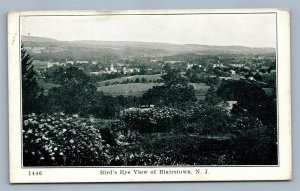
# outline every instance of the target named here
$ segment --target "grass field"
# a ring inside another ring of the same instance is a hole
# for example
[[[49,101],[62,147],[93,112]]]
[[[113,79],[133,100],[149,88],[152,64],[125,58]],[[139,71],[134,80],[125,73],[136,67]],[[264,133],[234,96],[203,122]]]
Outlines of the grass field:
[[[154,86],[156,86],[160,84],[158,83],[131,83],[127,84],[118,84],[106,86],[99,87],[98,86],[97,91],[101,91],[110,95],[115,96],[123,95],[126,96],[135,96],[140,97],[148,90]]]
[[[155,81],[159,79],[161,79],[161,74],[157,74],[153,75],[140,75],[128,76],[115,79],[108,80],[102,81],[98,83],[97,84],[98,87],[105,86],[106,83],[108,83],[112,84],[116,82],[121,83],[124,81],[128,80],[127,79],[131,81],[135,81],[138,77],[141,81],[142,78],[144,78],[149,82],[150,80]]]
[[[203,100],[205,99],[205,95],[210,87],[211,86],[209,86],[204,83],[192,83],[190,84],[194,86],[196,96],[198,100]]]
[[[47,82],[46,83],[44,79],[36,78],[37,84],[38,82],[39,87],[43,88],[44,90],[48,90],[55,87],[59,87],[61,85],[57,84]]]
[[[99,87],[98,86],[97,91],[101,91],[110,95],[115,96],[123,95],[124,96],[135,96],[140,97],[148,90],[154,86],[162,85],[162,83],[130,83],[128,84],[117,84],[106,86]],[[205,95],[208,90],[210,86],[209,86],[204,83],[191,83],[191,85],[193,85],[195,90],[196,96],[198,99],[203,100],[205,97]]]

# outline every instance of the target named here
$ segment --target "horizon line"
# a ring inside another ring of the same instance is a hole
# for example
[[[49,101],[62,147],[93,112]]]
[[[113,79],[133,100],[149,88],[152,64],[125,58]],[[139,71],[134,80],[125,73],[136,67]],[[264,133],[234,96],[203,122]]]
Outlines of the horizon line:
[[[39,36],[23,35],[21,33],[20,37],[22,42],[22,36],[29,37],[44,38],[49,39],[60,42],[76,42],[83,41],[108,42],[125,42],[150,43],[159,43],[163,44],[180,45],[193,45],[210,46],[228,47],[237,47],[254,48],[268,48],[275,49],[276,51],[276,47],[267,46],[263,47],[257,46],[236,45],[223,45],[205,44],[200,44],[184,43],[184,44],[168,42],[154,41],[137,41],[119,40],[114,41],[112,40],[102,40],[96,39],[98,40],[92,39],[86,39],[68,40],[61,40],[50,37]]]

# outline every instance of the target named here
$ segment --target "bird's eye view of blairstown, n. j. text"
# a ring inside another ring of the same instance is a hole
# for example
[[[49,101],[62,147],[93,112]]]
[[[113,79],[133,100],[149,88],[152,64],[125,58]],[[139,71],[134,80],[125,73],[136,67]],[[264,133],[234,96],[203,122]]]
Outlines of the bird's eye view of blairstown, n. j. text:
[[[278,165],[277,90],[277,80],[276,14],[189,14],[151,15],[144,14],[120,15],[96,15],[80,16],[72,15],[28,16],[20,17],[20,51],[22,115],[22,166],[27,167],[45,167],[134,166],[223,166]]]

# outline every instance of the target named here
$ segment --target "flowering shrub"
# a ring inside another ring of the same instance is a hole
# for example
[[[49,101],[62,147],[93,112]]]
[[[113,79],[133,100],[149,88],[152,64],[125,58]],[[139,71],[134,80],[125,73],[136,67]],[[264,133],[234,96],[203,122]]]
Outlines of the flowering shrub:
[[[44,114],[38,115],[34,113],[23,116],[23,142],[24,166],[47,165],[102,165],[106,163],[106,154],[103,153],[103,141],[100,134],[100,131],[93,126],[90,122],[79,119],[78,115],[69,116],[62,113],[56,113],[52,115]]]
[[[145,132],[149,133],[158,132],[169,132],[173,130],[177,132],[208,134],[227,133],[228,129],[228,114],[221,108],[215,107],[208,104],[196,104],[192,105],[188,105],[185,107],[178,108],[166,107],[140,108],[132,108],[126,109],[120,112],[120,119],[124,122],[126,127],[132,129],[136,130],[142,133]]]
[[[163,154],[157,155],[157,154],[141,152],[136,152],[138,153],[126,153],[117,155],[112,161],[111,159],[111,165],[114,166],[126,165],[131,166],[136,166],[155,165],[174,165],[177,163],[173,159],[168,156]]]
[[[142,133],[147,132],[164,132],[183,124],[186,120],[187,118],[187,114],[181,110],[176,108],[166,107],[155,107],[151,108],[132,108],[126,109],[120,112],[120,119],[124,121],[129,128],[136,130]]]
[[[233,140],[234,143],[232,148],[233,152],[233,156],[239,161],[239,164],[277,164],[277,145],[276,134],[272,134],[276,131],[276,127],[269,126],[265,126],[258,118],[252,116],[246,115],[240,115],[235,116],[234,120],[232,120],[231,125],[231,133],[236,137]]]
[[[143,151],[146,153],[152,153],[157,156],[165,156],[163,157],[168,158],[173,162],[163,164],[190,165],[203,165],[220,164],[225,161],[219,161],[221,155],[225,155],[227,161],[228,152],[232,145],[230,135],[224,135],[219,137],[215,136],[216,137],[201,136],[193,134],[179,134],[161,133],[159,134],[148,134],[148,136],[143,136]]]

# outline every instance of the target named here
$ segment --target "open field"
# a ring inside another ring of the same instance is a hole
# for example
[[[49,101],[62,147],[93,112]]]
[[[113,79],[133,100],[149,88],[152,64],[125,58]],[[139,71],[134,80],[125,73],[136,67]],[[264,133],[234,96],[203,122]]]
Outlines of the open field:
[[[38,84],[39,84],[39,88],[40,87],[47,91],[52,88],[61,86],[58,84],[53,83],[49,82],[45,82],[45,80],[40,78],[38,78],[36,79]]]
[[[194,86],[196,96],[198,100],[203,100],[205,99],[205,95],[210,87],[211,86],[209,86],[204,83],[192,83],[190,84]]]
[[[162,85],[162,83],[130,83],[128,84],[117,84],[106,86],[99,87],[98,86],[97,91],[101,91],[110,95],[115,96],[123,95],[124,96],[135,96],[140,97],[148,90],[154,86]],[[191,85],[193,85],[195,90],[196,96],[198,99],[203,100],[205,97],[205,95],[208,90],[210,86],[209,86],[204,83],[191,83]]]
[[[101,91],[110,95],[115,96],[123,95],[124,96],[135,96],[140,97],[148,90],[154,86],[156,86],[160,84],[158,83],[131,83],[127,84],[118,84],[106,86],[99,87],[98,86],[97,91]]]
[[[110,95],[115,96],[123,95],[124,96],[133,96],[140,97],[148,90],[154,86],[162,85],[162,83],[137,83],[119,84],[115,84],[106,86],[102,83],[109,81],[112,83],[115,81],[122,82],[122,81],[127,79],[132,80],[136,80],[134,79],[139,78],[141,79],[143,77],[147,79],[147,80],[152,79],[152,80],[160,78],[160,74],[156,75],[140,75],[125,77],[120,78],[111,80],[104,81],[99,83],[97,85],[97,91],[101,91]],[[191,83],[194,87],[197,99],[203,100],[205,99],[205,95],[208,90],[211,87],[203,83]],[[58,87],[61,85],[52,83],[47,82],[47,83],[42,79],[37,79],[39,85],[46,91],[54,87]],[[98,85],[101,83],[103,85]]]
[[[121,83],[124,81],[126,81],[128,79],[130,81],[135,81],[138,77],[141,81],[142,78],[145,78],[148,82],[152,80],[153,81],[157,81],[155,80],[161,79],[161,74],[157,74],[153,75],[140,75],[128,76],[115,79],[108,80],[102,81],[98,83],[97,84],[98,88],[100,86],[105,86],[106,83],[108,83],[112,84],[116,82]]]

